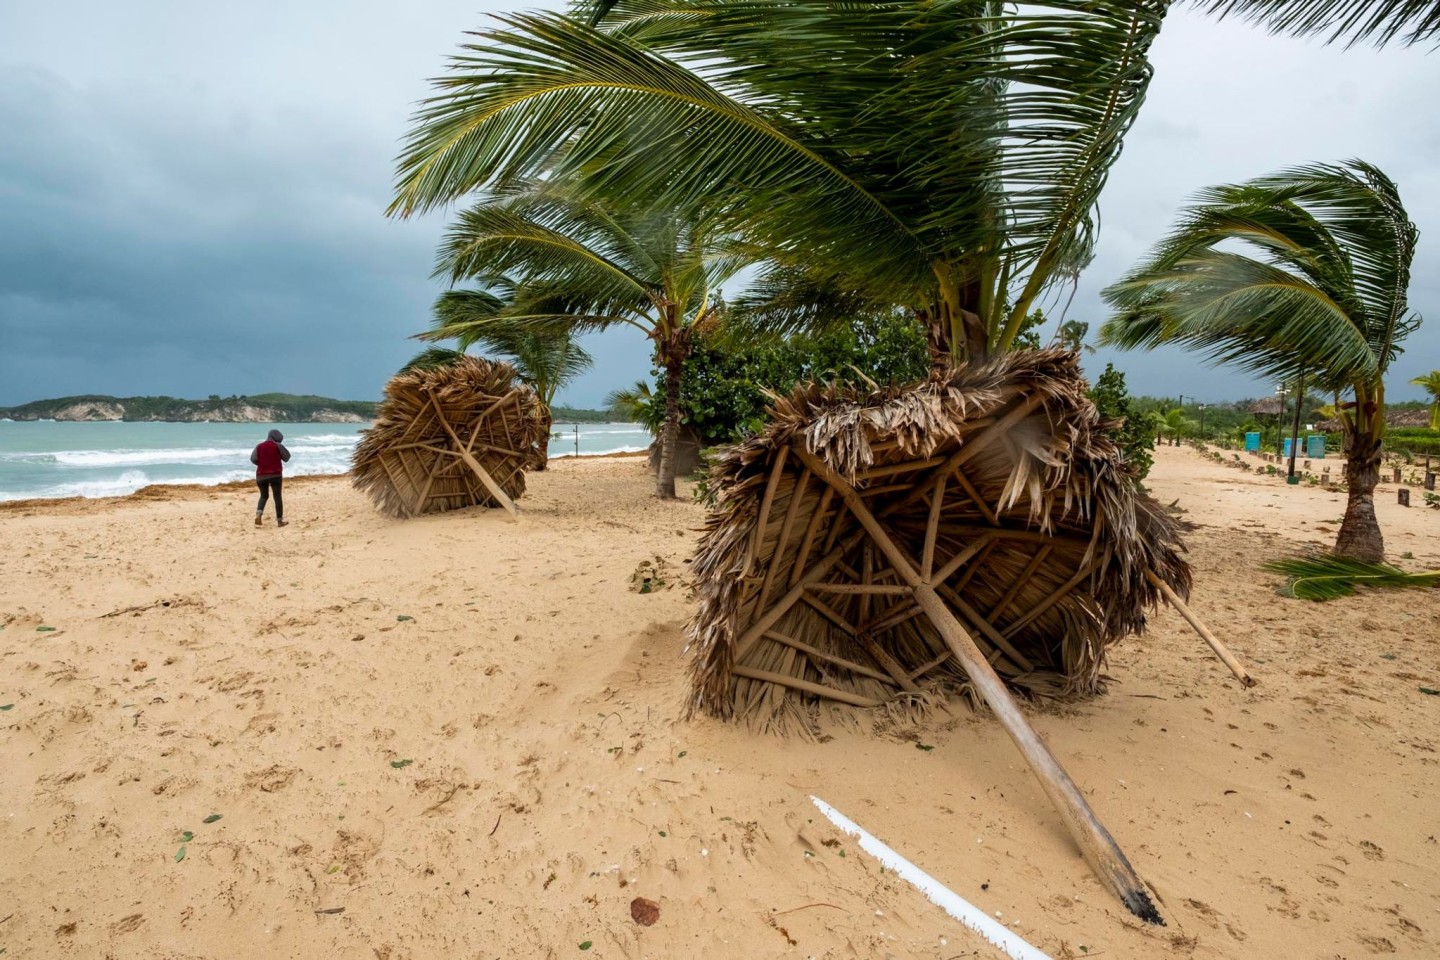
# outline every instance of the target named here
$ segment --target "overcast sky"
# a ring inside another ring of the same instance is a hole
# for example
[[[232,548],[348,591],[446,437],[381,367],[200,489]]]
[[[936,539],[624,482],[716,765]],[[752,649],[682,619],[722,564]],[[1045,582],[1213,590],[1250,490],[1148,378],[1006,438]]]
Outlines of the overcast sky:
[[[520,8],[493,0],[286,0],[225,4],[196,0],[5,0],[0,5],[0,406],[76,393],[203,395],[281,391],[375,399],[385,379],[418,348],[407,336],[423,328],[438,285],[428,277],[442,217],[400,223],[384,217],[398,144],[416,102],[466,30],[482,25],[486,11]],[[1238,23],[1217,24],[1183,10],[1173,13],[1154,51],[1157,78],[1102,200],[1101,244],[1068,313],[1097,326],[1105,315],[1097,294],[1162,235],[1186,197],[1207,184],[1240,180],[1304,162],[1365,158],[1393,176],[1422,235],[1410,293],[1411,307],[1430,317],[1391,371],[1391,398],[1419,397],[1406,380],[1440,366],[1440,109],[1440,52],[1349,50],[1272,37]],[[1169,351],[1087,357],[1094,370],[1111,358],[1127,373],[1132,392],[1218,399],[1270,393],[1274,386]],[[598,406],[607,391],[649,374],[646,342],[628,329],[590,339],[598,367],[560,399],[575,405]]]

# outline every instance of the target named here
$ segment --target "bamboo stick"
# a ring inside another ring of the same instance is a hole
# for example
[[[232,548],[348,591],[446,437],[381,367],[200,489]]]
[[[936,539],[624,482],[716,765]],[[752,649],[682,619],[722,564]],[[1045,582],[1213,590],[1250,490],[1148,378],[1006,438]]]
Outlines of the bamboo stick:
[[[955,555],[938,571],[925,579],[932,584],[943,583],[975,555],[990,545],[994,541],[987,535],[983,535]]]
[[[857,628],[827,604],[820,600],[811,593],[807,591],[802,598],[803,601],[818,611],[828,620],[848,635],[854,636],[857,632]]]
[[[875,633],[882,633],[920,615],[922,611],[912,600],[897,603],[885,611],[870,625],[869,629]]]
[[[1258,683],[1244,668],[1228,649],[1216,638],[1166,582],[1157,575],[1148,567],[1144,572],[1147,580],[1158,589],[1161,593],[1181,614],[1245,688],[1253,686]]]
[[[870,708],[879,706],[881,701],[774,672],[737,665],[731,669],[735,675],[754,680],[758,680],[816,695],[854,706]]]
[[[988,522],[994,526],[999,526],[999,519],[995,513],[984,500],[963,471],[957,470],[951,474],[962,489]]]
[[[857,480],[870,480],[900,473],[929,468],[943,463],[947,458],[943,456],[937,456],[922,460],[894,463],[872,468],[861,472],[857,475]]]
[[[992,624],[960,596],[945,588],[940,588],[945,598],[967,619],[999,649],[1007,656],[1024,672],[1032,672],[1035,668],[1033,663],[1016,649]]]
[[[819,503],[809,520],[803,540],[791,568],[789,586],[793,587],[799,580],[808,562],[810,553],[821,522],[828,509],[834,494],[833,488],[826,486]]]
[[[1042,615],[1069,593],[1082,581],[1107,563],[1111,554],[1107,551],[1100,557],[1095,559],[1081,568],[1068,580],[1039,603],[1034,606],[1022,616],[1001,630],[1001,634],[1008,638],[1038,617]]]
[[[909,595],[910,589],[906,586],[895,584],[863,584],[824,582],[813,584],[812,588],[813,592],[855,595]]]
[[[764,609],[778,573],[803,494],[809,478],[809,470],[802,470],[792,486],[789,503],[776,546],[768,564],[758,603],[759,607]]]
[[[954,656],[953,652],[947,647],[940,655],[925,663],[920,667],[910,672],[908,676],[913,681],[917,680],[930,671],[941,665]]]
[[[904,670],[875,639],[869,632],[861,634],[858,638],[862,646],[890,677],[904,690],[912,693],[919,692],[919,688],[910,678]]]
[[[1139,878],[1112,837],[1099,822],[1078,788],[1027,722],[1005,686],[970,635],[932,586],[923,582],[910,560],[874,517],[854,489],[818,458],[797,447],[796,452],[819,477],[834,487],[856,519],[905,580],[913,587],[915,598],[965,670],[973,686],[991,708],[1032,769],[1096,873],[1133,914],[1149,923],[1164,923]]]
[[[518,519],[518,510],[513,502],[475,458],[464,448],[459,438],[444,416],[431,393],[429,398],[436,411],[440,423],[455,445],[460,449],[461,457],[486,487],[499,504],[506,509],[512,520]]]
[[[410,513],[411,516],[419,514],[423,508],[432,485],[441,467],[446,461],[438,457],[432,465],[424,485],[420,492]]]
[[[986,622],[993,622],[1001,616],[1023,587],[1027,585],[1036,570],[1053,549],[1053,544],[1046,543],[1041,545],[1024,569],[986,618]]]
[[[984,566],[994,548],[999,541],[993,539],[989,539],[981,553],[962,575],[959,580],[951,588],[958,596],[965,589],[973,578]],[[935,584],[943,583],[943,581],[936,579]]]
[[[769,517],[779,480],[784,468],[789,452],[789,447],[782,447],[778,452],[772,465],[756,520],[751,542],[742,569],[742,575],[749,575],[763,545],[764,535],[769,523]]]
[[[924,543],[923,542],[920,572],[920,578],[927,582],[931,582],[938,529],[944,499],[946,484],[946,474],[940,474],[934,481]]]
[[[802,576],[800,580],[767,611],[760,611],[746,631],[735,643],[734,661],[739,664],[765,631],[770,629],[805,593],[807,587],[828,573],[841,559],[846,551],[858,541],[860,536],[858,532],[827,554]]]
[[[766,631],[764,637],[791,647],[804,653],[812,658],[891,685],[896,685],[896,681],[883,673],[855,662],[821,650],[803,642],[775,631]]]

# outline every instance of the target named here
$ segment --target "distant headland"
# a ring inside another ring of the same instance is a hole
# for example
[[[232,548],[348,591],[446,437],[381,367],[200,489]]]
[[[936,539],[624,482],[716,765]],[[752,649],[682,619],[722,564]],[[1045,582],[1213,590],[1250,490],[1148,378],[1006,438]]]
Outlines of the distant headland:
[[[10,408],[0,408],[0,417],[18,421],[50,420],[92,422],[101,421],[154,422],[289,422],[362,423],[374,418],[378,404],[370,401],[346,401],[316,396],[268,393],[259,395],[221,397],[213,394],[206,400],[190,400],[164,396],[146,397],[118,397],[98,395],[73,396],[37,401]]]
[[[213,394],[206,400],[190,400],[165,396],[117,397],[102,395],[82,395],[35,401],[14,407],[0,407],[0,419],[19,421],[51,420],[77,422],[119,421],[138,422],[317,423],[363,423],[375,419],[379,403],[370,401],[348,401],[310,395],[295,395],[284,393],[266,393],[257,395],[221,397]],[[616,420],[615,415],[605,411],[556,406],[551,409],[555,422],[601,423]]]

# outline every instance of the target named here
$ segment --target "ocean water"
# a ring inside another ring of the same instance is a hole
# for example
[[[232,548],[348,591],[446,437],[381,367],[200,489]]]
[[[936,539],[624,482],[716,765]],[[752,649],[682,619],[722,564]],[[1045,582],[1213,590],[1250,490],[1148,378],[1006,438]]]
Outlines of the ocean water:
[[[151,484],[216,484],[254,477],[248,454],[273,426],[281,430],[293,458],[286,466],[287,476],[346,473],[353,450],[367,424],[285,424],[66,422],[41,421],[15,422],[0,420],[0,500],[39,498],[123,496]],[[579,454],[588,455],[646,450],[651,436],[636,424],[555,424],[551,458],[575,455],[577,425]]]

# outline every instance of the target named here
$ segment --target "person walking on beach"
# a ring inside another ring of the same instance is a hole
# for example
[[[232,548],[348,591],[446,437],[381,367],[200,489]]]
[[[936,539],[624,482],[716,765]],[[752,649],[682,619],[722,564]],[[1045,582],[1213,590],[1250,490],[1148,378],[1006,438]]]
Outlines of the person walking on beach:
[[[276,518],[278,528],[288,524],[283,518],[282,481],[283,463],[289,461],[291,452],[282,444],[283,436],[278,429],[271,429],[266,440],[257,445],[252,452],[250,461],[257,466],[256,479],[260,492],[260,496],[255,516],[255,526],[261,526],[264,512],[267,502],[273,492]]]

